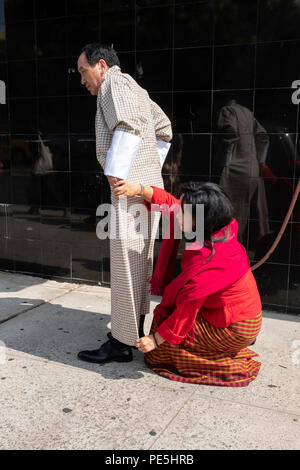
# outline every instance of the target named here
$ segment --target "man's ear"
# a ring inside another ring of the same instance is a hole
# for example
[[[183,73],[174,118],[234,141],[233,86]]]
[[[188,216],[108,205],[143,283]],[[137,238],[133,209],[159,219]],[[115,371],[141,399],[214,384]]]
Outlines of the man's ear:
[[[104,72],[106,72],[108,69],[109,68],[105,60],[104,59],[100,59],[98,63],[100,69]]]

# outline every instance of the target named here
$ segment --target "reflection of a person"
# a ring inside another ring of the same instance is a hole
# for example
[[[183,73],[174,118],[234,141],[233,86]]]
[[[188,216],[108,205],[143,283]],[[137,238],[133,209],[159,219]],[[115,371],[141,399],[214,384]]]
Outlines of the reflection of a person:
[[[247,221],[249,208],[251,201],[255,199],[257,206],[259,217],[260,236],[262,237],[270,232],[268,220],[268,211],[265,192],[264,183],[260,177],[261,169],[265,164],[269,143],[269,138],[267,132],[255,118],[252,112],[245,107],[239,104],[235,100],[231,100],[220,110],[218,118],[218,129],[224,135],[222,139],[221,154],[217,156],[221,158],[222,162],[218,161],[219,166],[223,167],[219,184],[226,192],[233,202],[235,210],[235,215],[239,223],[239,238],[242,243]]]

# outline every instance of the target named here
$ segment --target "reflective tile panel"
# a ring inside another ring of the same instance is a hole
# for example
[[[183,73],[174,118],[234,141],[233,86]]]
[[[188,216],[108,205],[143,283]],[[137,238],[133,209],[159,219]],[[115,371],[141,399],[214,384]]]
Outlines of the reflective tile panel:
[[[257,41],[257,6],[258,0],[251,0],[251,2],[246,2],[242,0],[232,0],[228,2],[214,2],[215,41],[215,44],[233,44],[252,43]]]
[[[174,45],[176,48],[187,47],[193,47],[207,45],[211,45],[213,42],[213,13],[210,1],[202,1],[194,4],[186,4],[182,2],[183,4],[175,5],[174,41]]]
[[[136,46],[137,50],[152,49],[163,49],[172,47],[173,21],[173,7],[145,8],[139,8],[138,6],[136,13]],[[153,28],[150,26],[154,24],[159,25],[159,27]]]

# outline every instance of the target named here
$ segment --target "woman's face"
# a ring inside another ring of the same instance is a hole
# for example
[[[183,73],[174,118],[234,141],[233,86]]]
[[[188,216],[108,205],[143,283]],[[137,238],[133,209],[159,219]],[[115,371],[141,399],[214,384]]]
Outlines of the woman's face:
[[[185,205],[183,203],[183,208],[181,204],[183,196],[181,194],[180,200],[180,204],[182,208],[182,211],[179,211],[178,215],[181,214],[181,220],[180,220],[182,232],[187,232],[185,233],[191,232],[194,230],[193,229],[195,222],[189,210],[187,209],[185,209]]]

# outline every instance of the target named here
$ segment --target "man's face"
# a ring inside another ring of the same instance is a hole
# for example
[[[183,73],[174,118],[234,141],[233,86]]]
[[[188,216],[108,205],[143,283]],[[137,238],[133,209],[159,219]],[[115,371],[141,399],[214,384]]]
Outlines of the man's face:
[[[101,59],[94,67],[90,66],[87,60],[85,53],[82,53],[79,57],[77,64],[79,72],[81,76],[81,84],[84,85],[91,94],[92,95],[97,95],[102,82],[103,78],[105,74],[108,69],[108,67],[105,61]]]

